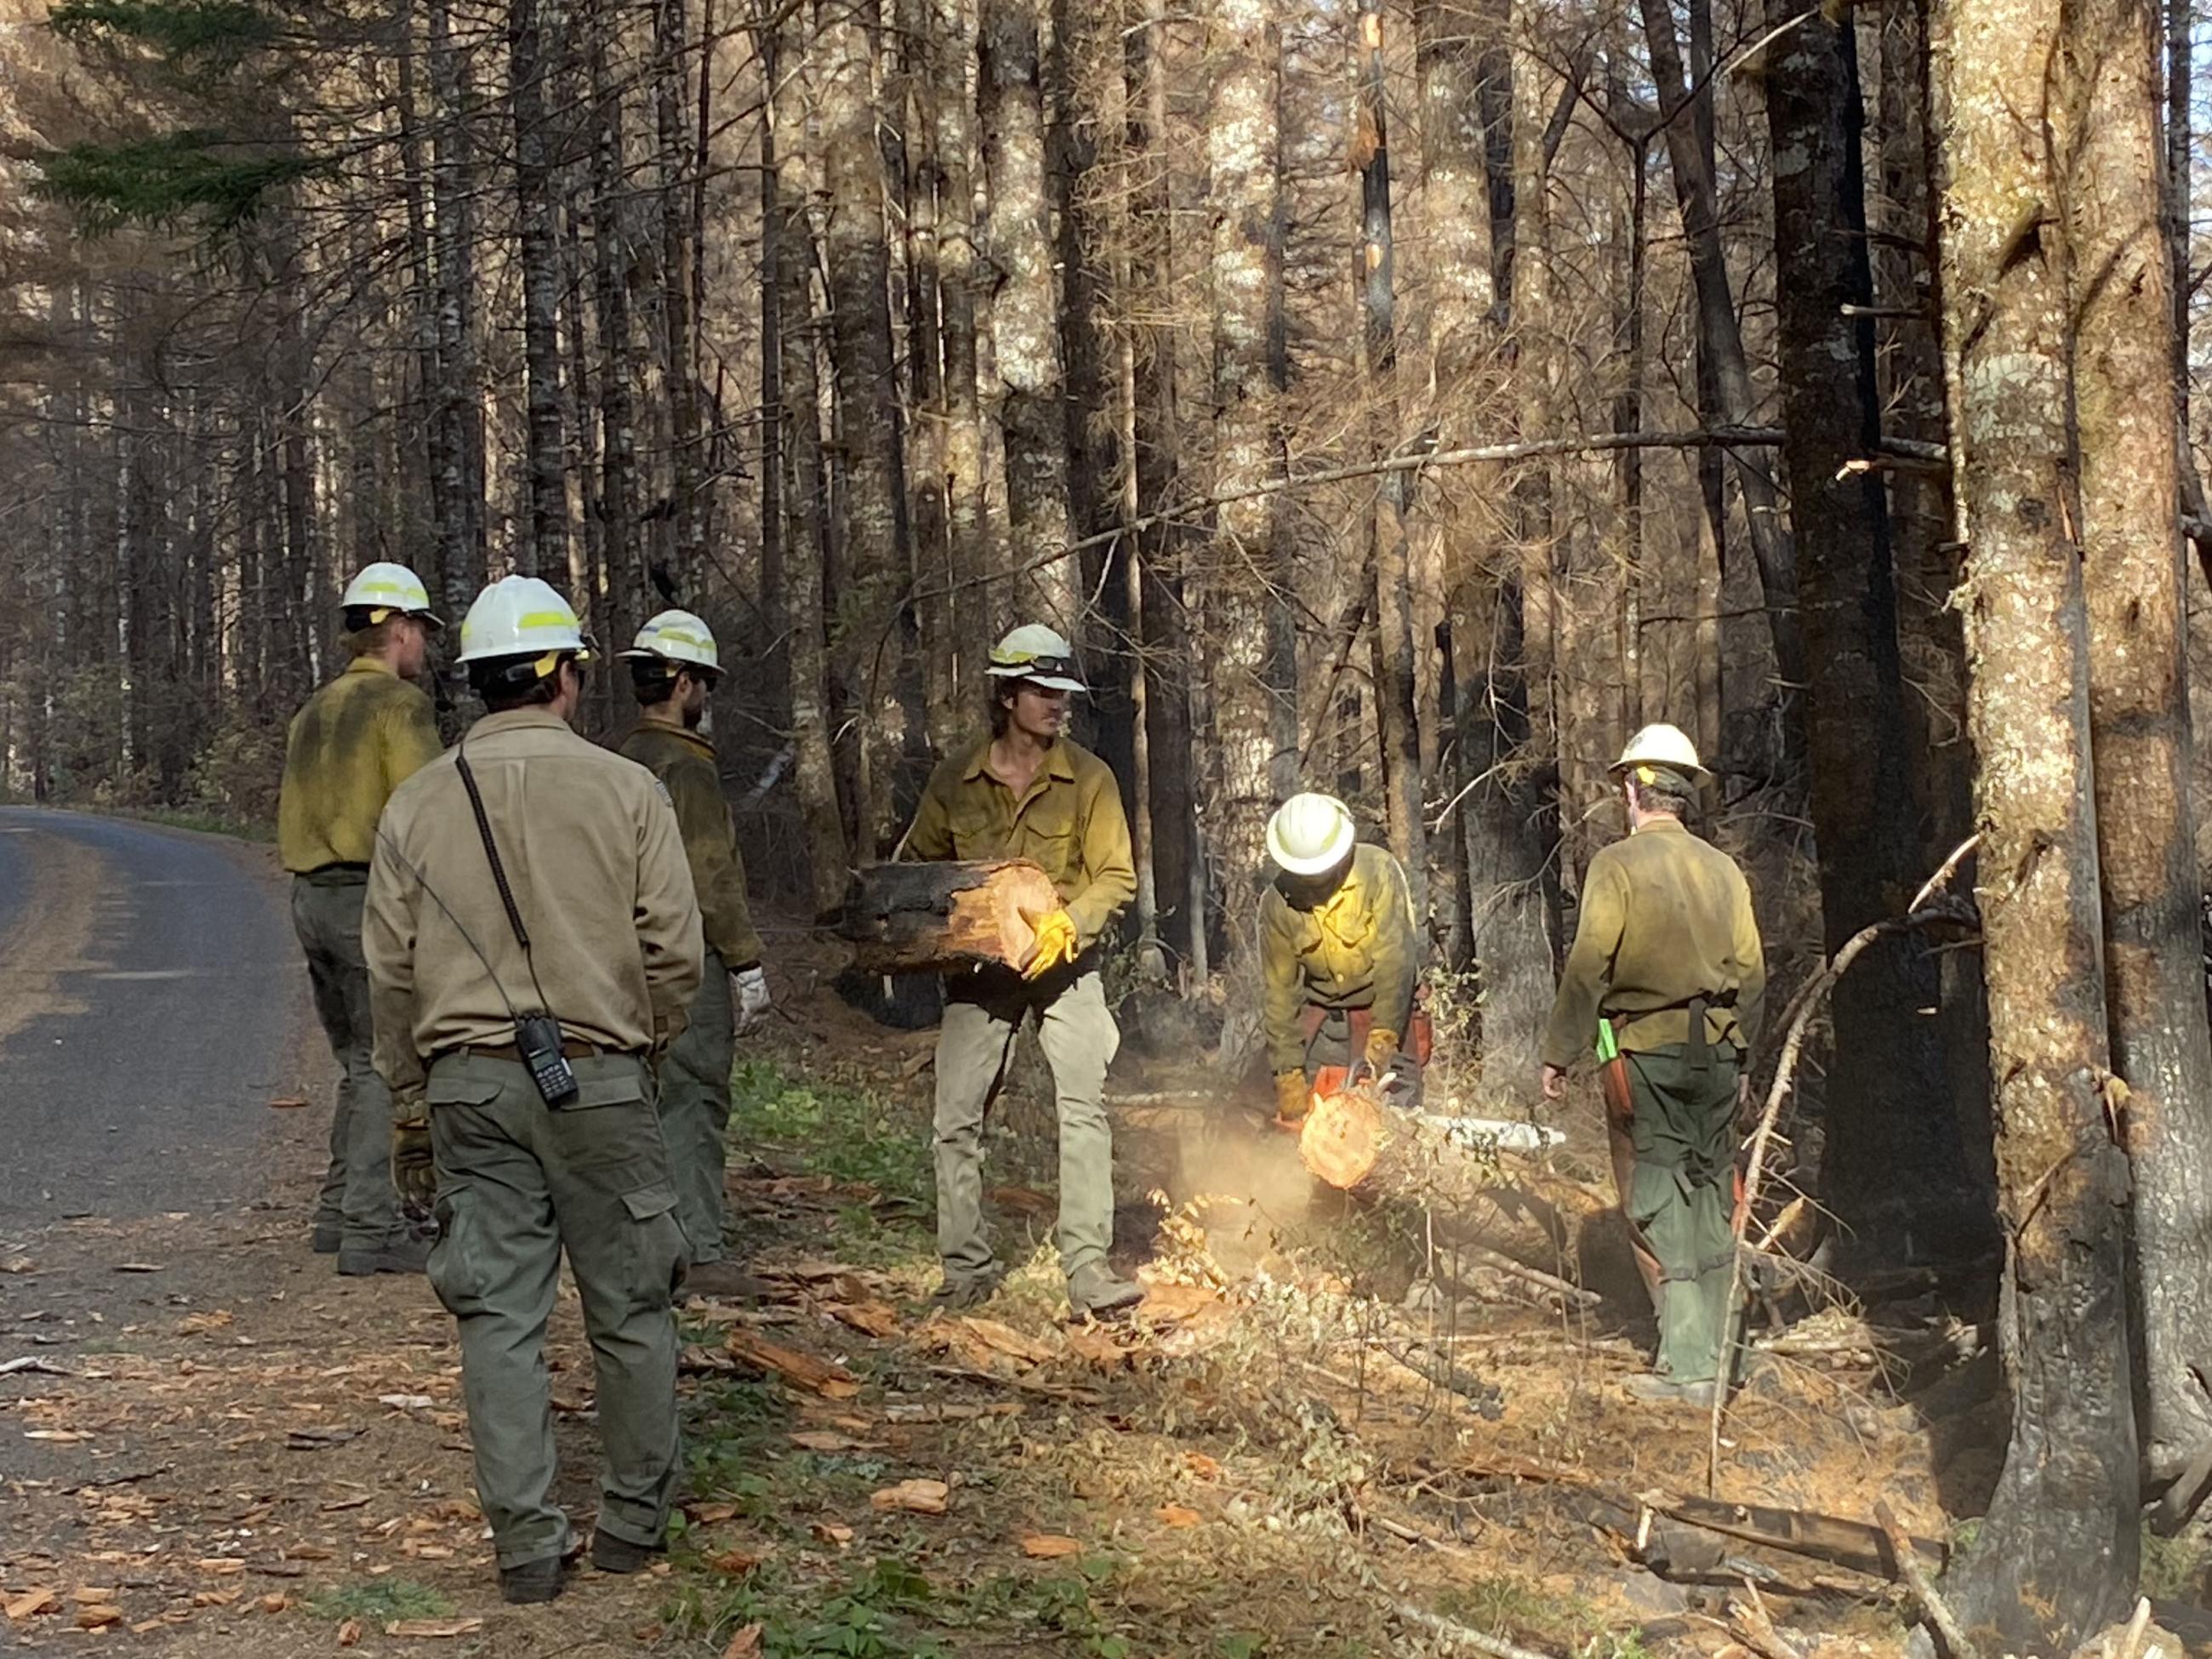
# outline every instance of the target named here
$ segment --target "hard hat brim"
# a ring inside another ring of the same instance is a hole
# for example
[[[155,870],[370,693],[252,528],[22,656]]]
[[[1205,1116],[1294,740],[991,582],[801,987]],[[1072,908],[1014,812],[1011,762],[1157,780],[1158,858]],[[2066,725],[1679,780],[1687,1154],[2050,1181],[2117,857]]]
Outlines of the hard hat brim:
[[[678,668],[718,678],[725,672],[720,665],[647,647],[633,647],[614,653],[618,660],[659,660]]]
[[[1043,689],[1087,694],[1091,689],[1085,683],[1067,676],[1036,673],[1023,667],[992,665],[984,670],[988,678],[1029,683]]]
[[[1353,848],[1357,841],[1357,828],[1347,817],[1340,819],[1337,830],[1326,847],[1318,854],[1304,857],[1292,854],[1282,845],[1277,824],[1271,819],[1265,836],[1270,858],[1288,874],[1302,877],[1317,876],[1336,868]]]
[[[1618,761],[1607,769],[1609,775],[1616,780],[1621,779],[1631,770],[1640,764],[1659,767],[1683,775],[1695,782],[1703,782],[1710,780],[1712,775],[1704,765],[1649,757],[1641,757]]]

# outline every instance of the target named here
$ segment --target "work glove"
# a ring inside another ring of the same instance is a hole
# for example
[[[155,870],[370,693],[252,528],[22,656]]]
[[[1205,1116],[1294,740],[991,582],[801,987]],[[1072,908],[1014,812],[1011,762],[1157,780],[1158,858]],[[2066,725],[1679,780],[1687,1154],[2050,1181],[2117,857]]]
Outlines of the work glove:
[[[1024,970],[1024,979],[1036,980],[1055,968],[1073,960],[1078,952],[1077,927],[1064,908],[1050,913],[1040,920],[1024,915],[1036,928],[1036,940],[1029,963]]]
[[[430,1124],[426,1103],[420,1098],[393,1102],[391,1159],[393,1184],[402,1198],[416,1200],[427,1204],[434,1198],[436,1182]]]
[[[758,963],[731,971],[731,979],[737,998],[736,1035],[743,1036],[750,1032],[773,1005],[773,1000],[763,969]]]
[[[1280,1126],[1289,1127],[1301,1123],[1310,1109],[1310,1098],[1307,1079],[1302,1069],[1279,1073],[1275,1079],[1277,1103],[1276,1121]]]
[[[1379,1075],[1388,1071],[1399,1056],[1401,1045],[1401,1033],[1378,1025],[1370,1029],[1361,1057],[1371,1071]]]

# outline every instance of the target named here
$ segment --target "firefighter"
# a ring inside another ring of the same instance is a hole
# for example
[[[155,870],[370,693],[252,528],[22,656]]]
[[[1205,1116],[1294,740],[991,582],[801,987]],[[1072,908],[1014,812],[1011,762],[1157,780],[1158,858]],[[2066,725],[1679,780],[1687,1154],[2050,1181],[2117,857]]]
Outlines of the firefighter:
[[[1630,1382],[1639,1399],[1709,1406],[1720,1382],[1735,1243],[1731,1220],[1735,1119],[1748,1088],[1747,1053],[1755,1037],[1766,974],[1747,882],[1733,859],[1687,830],[1682,819],[1706,773],[1690,739],[1675,726],[1650,725],[1632,738],[1611,771],[1622,790],[1632,833],[1594,856],[1583,884],[1578,925],[1542,1042],[1540,1088],[1547,1100],[1563,1099],[1566,1070],[1596,1043],[1608,1073],[1608,1113],[1629,1156],[1615,1160],[1624,1210],[1655,1288],[1660,1336],[1655,1371]]]
[[[1260,936],[1265,1035],[1276,1086],[1278,1126],[1292,1131],[1302,1122],[1322,1068],[1341,1068],[1348,1083],[1367,1074],[1390,1080],[1393,1097],[1410,1104],[1419,1074],[1415,1000],[1422,951],[1406,872],[1387,848],[1358,841],[1350,810],[1334,796],[1308,792],[1292,796],[1272,816],[1267,830],[1267,846],[1279,872],[1260,900]]]

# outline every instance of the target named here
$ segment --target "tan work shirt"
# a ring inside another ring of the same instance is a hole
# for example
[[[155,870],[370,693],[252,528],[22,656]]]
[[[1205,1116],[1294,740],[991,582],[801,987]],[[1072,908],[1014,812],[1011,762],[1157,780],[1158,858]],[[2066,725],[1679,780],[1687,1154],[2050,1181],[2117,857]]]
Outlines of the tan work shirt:
[[[1406,1037],[1421,959],[1407,874],[1387,848],[1361,843],[1339,888],[1319,902],[1303,908],[1289,896],[1297,887],[1282,876],[1263,893],[1260,906],[1260,938],[1263,982],[1263,1018],[1272,1069],[1279,1074],[1303,1068],[1306,1043],[1299,1017],[1309,1004],[1332,1010],[1372,1009],[1375,1024]]]
[[[1019,796],[989,769],[990,740],[988,737],[973,748],[939,764],[927,786],[903,855],[919,860],[1026,858],[1045,869],[1077,930],[1079,950],[1092,946],[1135,895],[1135,876],[1131,841],[1116,781],[1104,762],[1065,738],[1054,742],[1029,788]]]
[[[567,1036],[616,1052],[641,1054],[664,1046],[681,1028],[702,973],[702,923],[674,813],[660,786],[646,769],[586,741],[550,710],[536,707],[485,715],[463,741],[407,781],[387,804],[371,865],[362,935],[371,983],[376,1067],[397,1096],[420,1091],[429,1057],[464,1045],[505,1046],[515,1039],[510,1012],[548,1006]],[[513,933],[455,762],[465,751],[532,947],[536,978]]]
[[[673,805],[702,914],[705,942],[732,970],[758,965],[763,949],[750,915],[744,866],[710,741],[689,729],[666,721],[647,719],[619,744],[617,752],[648,769],[659,779]]]
[[[301,874],[334,865],[368,865],[380,815],[394,788],[441,752],[434,708],[429,696],[379,658],[363,656],[312,696],[290,721],[278,809],[278,845],[284,868]]]
[[[1735,860],[1671,818],[1659,817],[1594,856],[1583,884],[1577,928],[1542,1042],[1542,1061],[1564,1068],[1592,1047],[1600,1015],[1612,1019],[1620,1048],[1642,1052],[1685,1042],[1689,1037],[1688,1004],[1699,995],[1708,998],[1707,1038],[1747,1050],[1755,1036],[1766,976],[1763,950],[1747,884]]]

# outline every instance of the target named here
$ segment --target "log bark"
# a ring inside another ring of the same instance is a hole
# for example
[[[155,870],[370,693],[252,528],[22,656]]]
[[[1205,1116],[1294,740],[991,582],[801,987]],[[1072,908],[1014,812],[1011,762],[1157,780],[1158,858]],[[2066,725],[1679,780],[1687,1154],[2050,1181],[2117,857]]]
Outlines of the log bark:
[[[859,871],[846,897],[844,932],[856,945],[856,963],[866,972],[954,971],[985,964],[1019,968],[1029,957],[1036,937],[1029,919],[1058,909],[1060,902],[1051,880],[1039,866],[1018,860],[891,863]]]
[[[2139,1480],[2125,1277],[2126,1164],[2108,1128],[2110,1065],[2080,534],[2079,453],[2072,430],[2072,259],[2059,160],[2080,137],[2077,114],[2053,83],[2060,52],[2104,47],[2061,0],[1939,0],[1933,15],[1942,201],[1944,337],[1966,578],[1970,732],[1978,761],[1976,794],[1999,1206],[2008,1245],[1997,1325],[2013,1413],[2008,1453],[1976,1549],[1960,1566],[1952,1599],[1970,1638],[2002,1651],[2063,1652],[2127,1614],[2140,1552]]]

